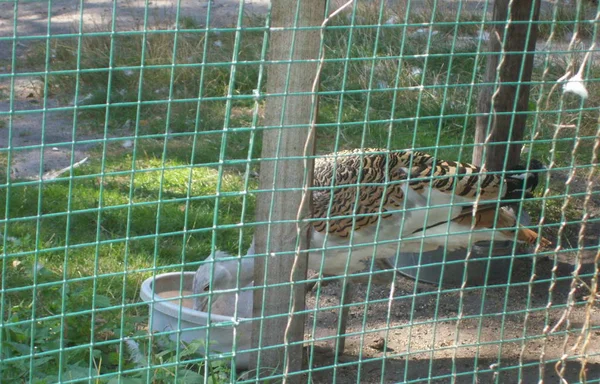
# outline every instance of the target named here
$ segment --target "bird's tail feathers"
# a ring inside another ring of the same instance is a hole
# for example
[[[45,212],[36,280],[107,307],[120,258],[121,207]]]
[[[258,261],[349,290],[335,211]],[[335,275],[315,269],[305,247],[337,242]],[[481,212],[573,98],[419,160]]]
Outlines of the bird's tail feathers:
[[[525,228],[520,225],[519,226],[517,234],[517,239],[522,242],[527,243],[534,246],[539,236],[540,238],[540,245],[544,247],[548,247],[552,244],[551,241],[545,238],[529,228]]]
[[[497,210],[492,206],[485,206],[483,207],[478,207],[477,211],[474,216],[475,221],[473,222],[473,207],[465,207],[460,215],[453,219],[457,223],[470,226],[474,224],[474,229],[489,228],[502,228],[501,232],[503,232],[509,237],[513,237],[515,229],[517,233],[517,241],[529,244],[534,245],[540,236],[540,243],[543,247],[547,247],[551,245],[551,241],[541,236],[536,232],[517,223],[516,217],[511,213],[504,209]]]

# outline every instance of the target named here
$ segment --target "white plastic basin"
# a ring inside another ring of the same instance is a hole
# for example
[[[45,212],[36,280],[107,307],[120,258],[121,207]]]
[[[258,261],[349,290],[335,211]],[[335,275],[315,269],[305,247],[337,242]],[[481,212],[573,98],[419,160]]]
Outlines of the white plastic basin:
[[[153,332],[173,332],[168,336],[173,340],[177,340],[178,330],[181,329],[181,340],[188,343],[197,340],[207,340],[209,353],[236,353],[235,360],[237,370],[248,369],[250,354],[243,351],[250,350],[251,340],[251,330],[252,324],[248,322],[242,322],[243,318],[236,319],[211,313],[210,319],[207,313],[194,310],[186,305],[180,306],[181,299],[176,299],[169,301],[157,301],[169,298],[169,296],[161,296],[161,293],[166,293],[174,291],[179,292],[181,287],[181,273],[175,272],[158,275],[147,279],[142,283],[140,295],[143,301],[149,304],[149,308],[152,313],[152,322],[149,326]],[[192,292],[193,281],[195,272],[183,272],[183,291]],[[235,352],[233,348],[234,334],[237,339]],[[191,300],[183,299],[186,301],[191,304]],[[189,329],[201,327],[200,329]]]

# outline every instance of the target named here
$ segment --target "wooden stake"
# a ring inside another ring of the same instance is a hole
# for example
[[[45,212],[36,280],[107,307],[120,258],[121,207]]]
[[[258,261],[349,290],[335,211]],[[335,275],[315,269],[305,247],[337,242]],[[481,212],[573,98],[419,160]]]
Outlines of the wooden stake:
[[[320,30],[293,30],[287,28],[307,26],[320,26],[324,19],[325,2],[318,0],[299,0],[295,1],[273,0],[269,56],[269,61],[292,60],[292,63],[270,63],[268,69],[267,94],[286,94],[282,96],[267,96],[264,125],[282,128],[266,129],[263,133],[262,158],[276,160],[262,160],[260,172],[260,190],[270,190],[257,195],[256,222],[268,222],[256,227],[255,236],[257,255],[269,252],[269,256],[257,258],[255,265],[255,286],[265,286],[255,291],[254,296],[253,318],[260,319],[253,322],[252,346],[261,349],[252,355],[250,366],[259,376],[285,372],[290,375],[302,368],[302,346],[305,317],[296,313],[305,309],[305,285],[272,286],[306,278],[307,254],[302,254],[291,277],[297,238],[297,218],[305,180],[304,175],[308,171],[308,180],[312,181],[313,160],[302,160],[311,120],[312,103],[310,95],[295,95],[299,92],[310,92],[315,76],[319,54]],[[302,224],[300,239],[300,250],[307,249],[309,224]],[[299,216],[304,219],[309,216],[311,204],[305,204]],[[284,377],[284,382],[301,382],[298,374]],[[290,300],[292,296],[294,305],[290,322]],[[308,59],[316,60],[310,63],[294,61]],[[283,346],[286,339],[288,343],[297,342],[292,346]],[[299,128],[288,128],[296,125],[305,125]],[[307,154],[313,156],[314,149]],[[294,45],[294,53],[289,54]],[[296,12],[299,20],[296,25]],[[278,316],[268,319],[263,317]]]

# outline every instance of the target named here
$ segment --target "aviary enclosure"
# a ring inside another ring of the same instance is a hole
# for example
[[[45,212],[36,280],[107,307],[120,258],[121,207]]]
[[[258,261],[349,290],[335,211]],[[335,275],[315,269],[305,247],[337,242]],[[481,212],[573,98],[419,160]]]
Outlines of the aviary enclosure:
[[[242,382],[379,383],[600,383],[600,308],[598,295],[600,210],[598,151],[600,144],[598,37],[600,10],[593,1],[349,0],[240,1],[136,0],[12,0],[0,2],[0,210],[1,258],[0,383],[209,383]]]

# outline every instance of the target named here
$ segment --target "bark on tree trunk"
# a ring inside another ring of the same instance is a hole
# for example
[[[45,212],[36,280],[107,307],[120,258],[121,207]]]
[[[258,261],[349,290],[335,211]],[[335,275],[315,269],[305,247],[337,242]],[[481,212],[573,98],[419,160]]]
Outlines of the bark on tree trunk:
[[[522,83],[530,82],[531,78],[538,27],[529,23],[519,24],[512,23],[519,21],[539,20],[540,0],[522,0],[513,2],[510,12],[510,21],[507,25],[509,0],[495,0],[493,20],[500,23],[493,26],[490,33],[489,52],[499,52],[488,56],[484,82],[493,84],[482,87],[478,98],[475,140],[477,144],[484,143],[489,134],[489,139],[485,147],[485,168],[494,171],[502,170],[507,156],[507,169],[519,162],[522,144],[517,143],[507,144],[507,142],[522,141],[527,116],[524,112],[528,112],[530,86]],[[483,162],[484,146],[474,147],[473,163],[480,166]],[[494,84],[498,73],[499,89],[494,99],[492,111],[492,98],[497,89]],[[504,54],[500,54],[505,32],[507,33]]]

